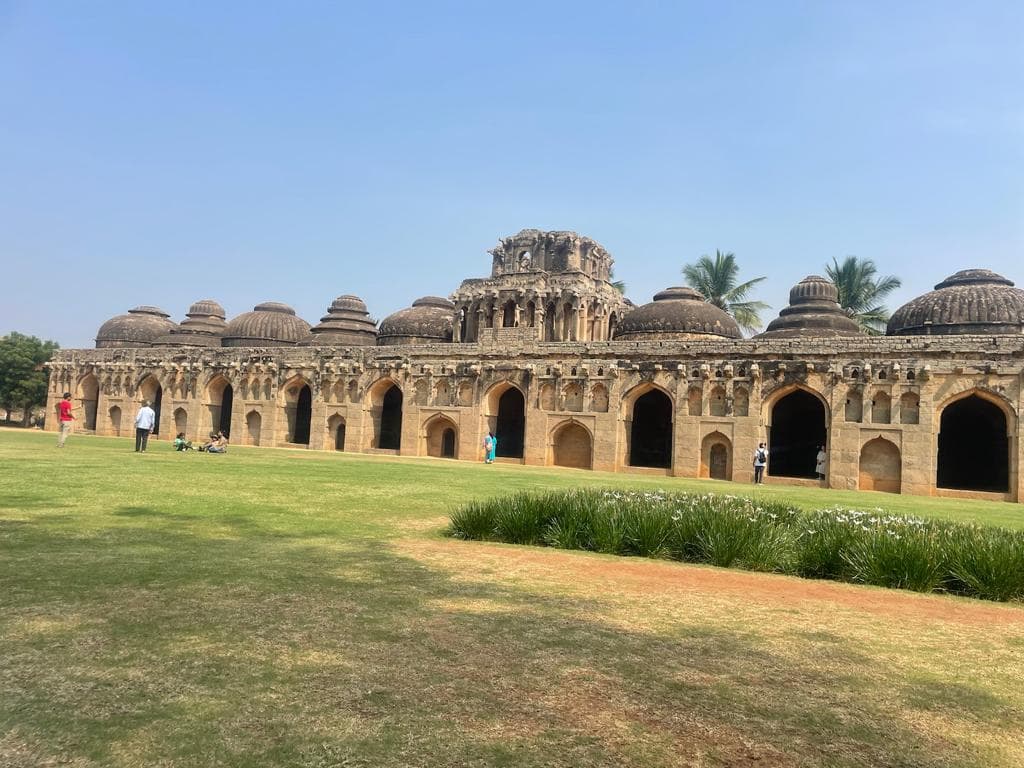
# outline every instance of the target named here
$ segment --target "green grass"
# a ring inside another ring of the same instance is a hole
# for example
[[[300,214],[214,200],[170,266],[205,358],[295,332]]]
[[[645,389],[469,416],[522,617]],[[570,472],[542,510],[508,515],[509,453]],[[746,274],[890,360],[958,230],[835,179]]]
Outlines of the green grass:
[[[511,466],[233,447],[227,456],[173,453],[163,442],[136,456],[126,440],[73,436],[60,452],[50,434],[0,431],[0,766],[153,766],[596,766],[600,765],[1009,766],[1023,762],[1024,609],[827,583],[808,595],[796,579],[606,556],[446,540],[441,533],[454,507],[500,494],[592,486],[746,493],[749,486]],[[1024,528],[1021,505],[768,487],[757,495],[807,508],[840,505]]]

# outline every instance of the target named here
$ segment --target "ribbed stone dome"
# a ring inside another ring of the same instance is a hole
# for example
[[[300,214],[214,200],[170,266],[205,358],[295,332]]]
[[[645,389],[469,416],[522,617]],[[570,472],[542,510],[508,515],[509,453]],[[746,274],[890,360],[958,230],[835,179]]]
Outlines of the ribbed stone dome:
[[[153,341],[155,346],[217,347],[221,345],[221,336],[226,328],[224,308],[217,302],[210,299],[196,301],[191,305],[184,321],[168,333]]]
[[[222,345],[226,347],[277,346],[294,345],[309,338],[310,325],[296,315],[295,310],[286,304],[275,302],[265,302],[255,306],[253,311],[244,313],[234,318],[228,323],[222,335]]]
[[[415,344],[444,343],[452,341],[453,316],[455,307],[453,303],[443,297],[428,296],[415,300],[411,307],[397,312],[385,318],[380,324],[377,339],[378,345]]]
[[[129,310],[127,314],[116,316],[102,324],[96,335],[96,348],[131,347],[151,347],[153,342],[177,327],[169,318],[169,314],[157,307],[144,305]]]
[[[789,303],[757,338],[780,338],[845,337],[862,335],[861,329],[843,310],[838,302],[838,289],[832,281],[816,274],[803,279],[792,288],[789,297]]]
[[[311,329],[311,337],[301,344],[308,345],[341,345],[350,346],[375,345],[377,337],[376,322],[370,318],[365,302],[355,295],[343,295],[336,298],[329,307],[326,315],[322,317],[319,324]]]
[[[218,317],[222,320],[226,320],[226,314],[224,309],[217,301],[210,299],[203,299],[197,301],[191,305],[186,316],[197,316]]]
[[[936,285],[934,290],[912,300],[893,313],[887,327],[887,335],[1016,334],[1024,333],[1024,291],[1015,287],[1013,282],[993,271],[982,269],[968,269],[956,273]]]
[[[741,338],[741,332],[735,320],[721,309],[707,302],[702,294],[692,288],[676,286],[666,289],[656,294],[653,301],[631,311],[621,320],[616,329],[614,339],[637,341],[643,340],[688,339],[710,336],[725,338]]]

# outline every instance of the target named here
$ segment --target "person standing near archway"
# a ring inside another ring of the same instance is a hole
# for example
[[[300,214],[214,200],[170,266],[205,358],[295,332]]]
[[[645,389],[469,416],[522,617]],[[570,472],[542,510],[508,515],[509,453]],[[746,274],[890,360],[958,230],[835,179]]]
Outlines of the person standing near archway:
[[[754,484],[763,484],[763,477],[768,458],[768,450],[765,443],[761,441],[754,453],[753,459],[754,475]]]
[[[73,407],[70,392],[65,392],[62,399],[58,405],[59,432],[58,436],[57,445],[60,448],[64,447],[67,436],[71,433],[74,419],[73,412]]]
[[[155,411],[150,407],[150,403],[147,399],[139,410],[135,420],[136,430],[136,435],[135,452],[145,452],[147,447],[148,438],[155,426],[156,416]]]

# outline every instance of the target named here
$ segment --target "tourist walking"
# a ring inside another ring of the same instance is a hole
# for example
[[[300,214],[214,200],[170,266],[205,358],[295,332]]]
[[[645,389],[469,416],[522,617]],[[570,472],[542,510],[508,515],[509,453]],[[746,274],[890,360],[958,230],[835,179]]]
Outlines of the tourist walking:
[[[63,448],[67,437],[71,433],[74,419],[72,410],[73,408],[70,392],[65,392],[62,399],[58,405],[59,432],[57,442],[57,447]]]
[[[489,463],[494,463],[496,454],[496,451],[498,443],[498,439],[496,435],[491,434],[491,446],[489,454]]]
[[[484,463],[492,463],[493,459],[494,445],[495,438],[494,437],[493,432],[488,432],[487,436],[485,436],[483,445],[485,450]]]
[[[816,458],[816,468],[815,470],[818,480],[824,480],[825,476],[826,454],[824,445],[820,445]]]
[[[768,456],[768,451],[764,442],[760,442],[753,456],[754,478],[754,483],[759,484],[763,483],[763,478]]]
[[[145,401],[139,410],[135,419],[136,435],[135,452],[145,452],[147,447],[148,439],[156,424],[156,415],[154,410],[150,406],[150,401]]]

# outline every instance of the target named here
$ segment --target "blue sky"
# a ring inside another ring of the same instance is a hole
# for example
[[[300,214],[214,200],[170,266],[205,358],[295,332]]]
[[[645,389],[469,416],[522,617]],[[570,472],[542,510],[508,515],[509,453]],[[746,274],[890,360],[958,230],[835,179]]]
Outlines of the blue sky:
[[[0,2],[0,258],[6,285],[0,327],[58,340],[63,346],[89,346],[101,322],[138,304],[157,304],[180,320],[192,300],[215,297],[233,316],[264,300],[286,301],[314,325],[336,295],[355,292],[379,319],[425,294],[450,294],[463,278],[487,275],[496,240],[526,227],[577,230],[607,246],[634,302],[681,281],[680,266],[718,248],[736,252],[744,277],[769,276],[756,296],[772,305],[765,322],[785,306],[789,287],[834,258],[853,253],[904,279],[891,309],[961,268],[986,266],[1024,285],[1024,4],[1017,2],[629,2],[406,3]]]

